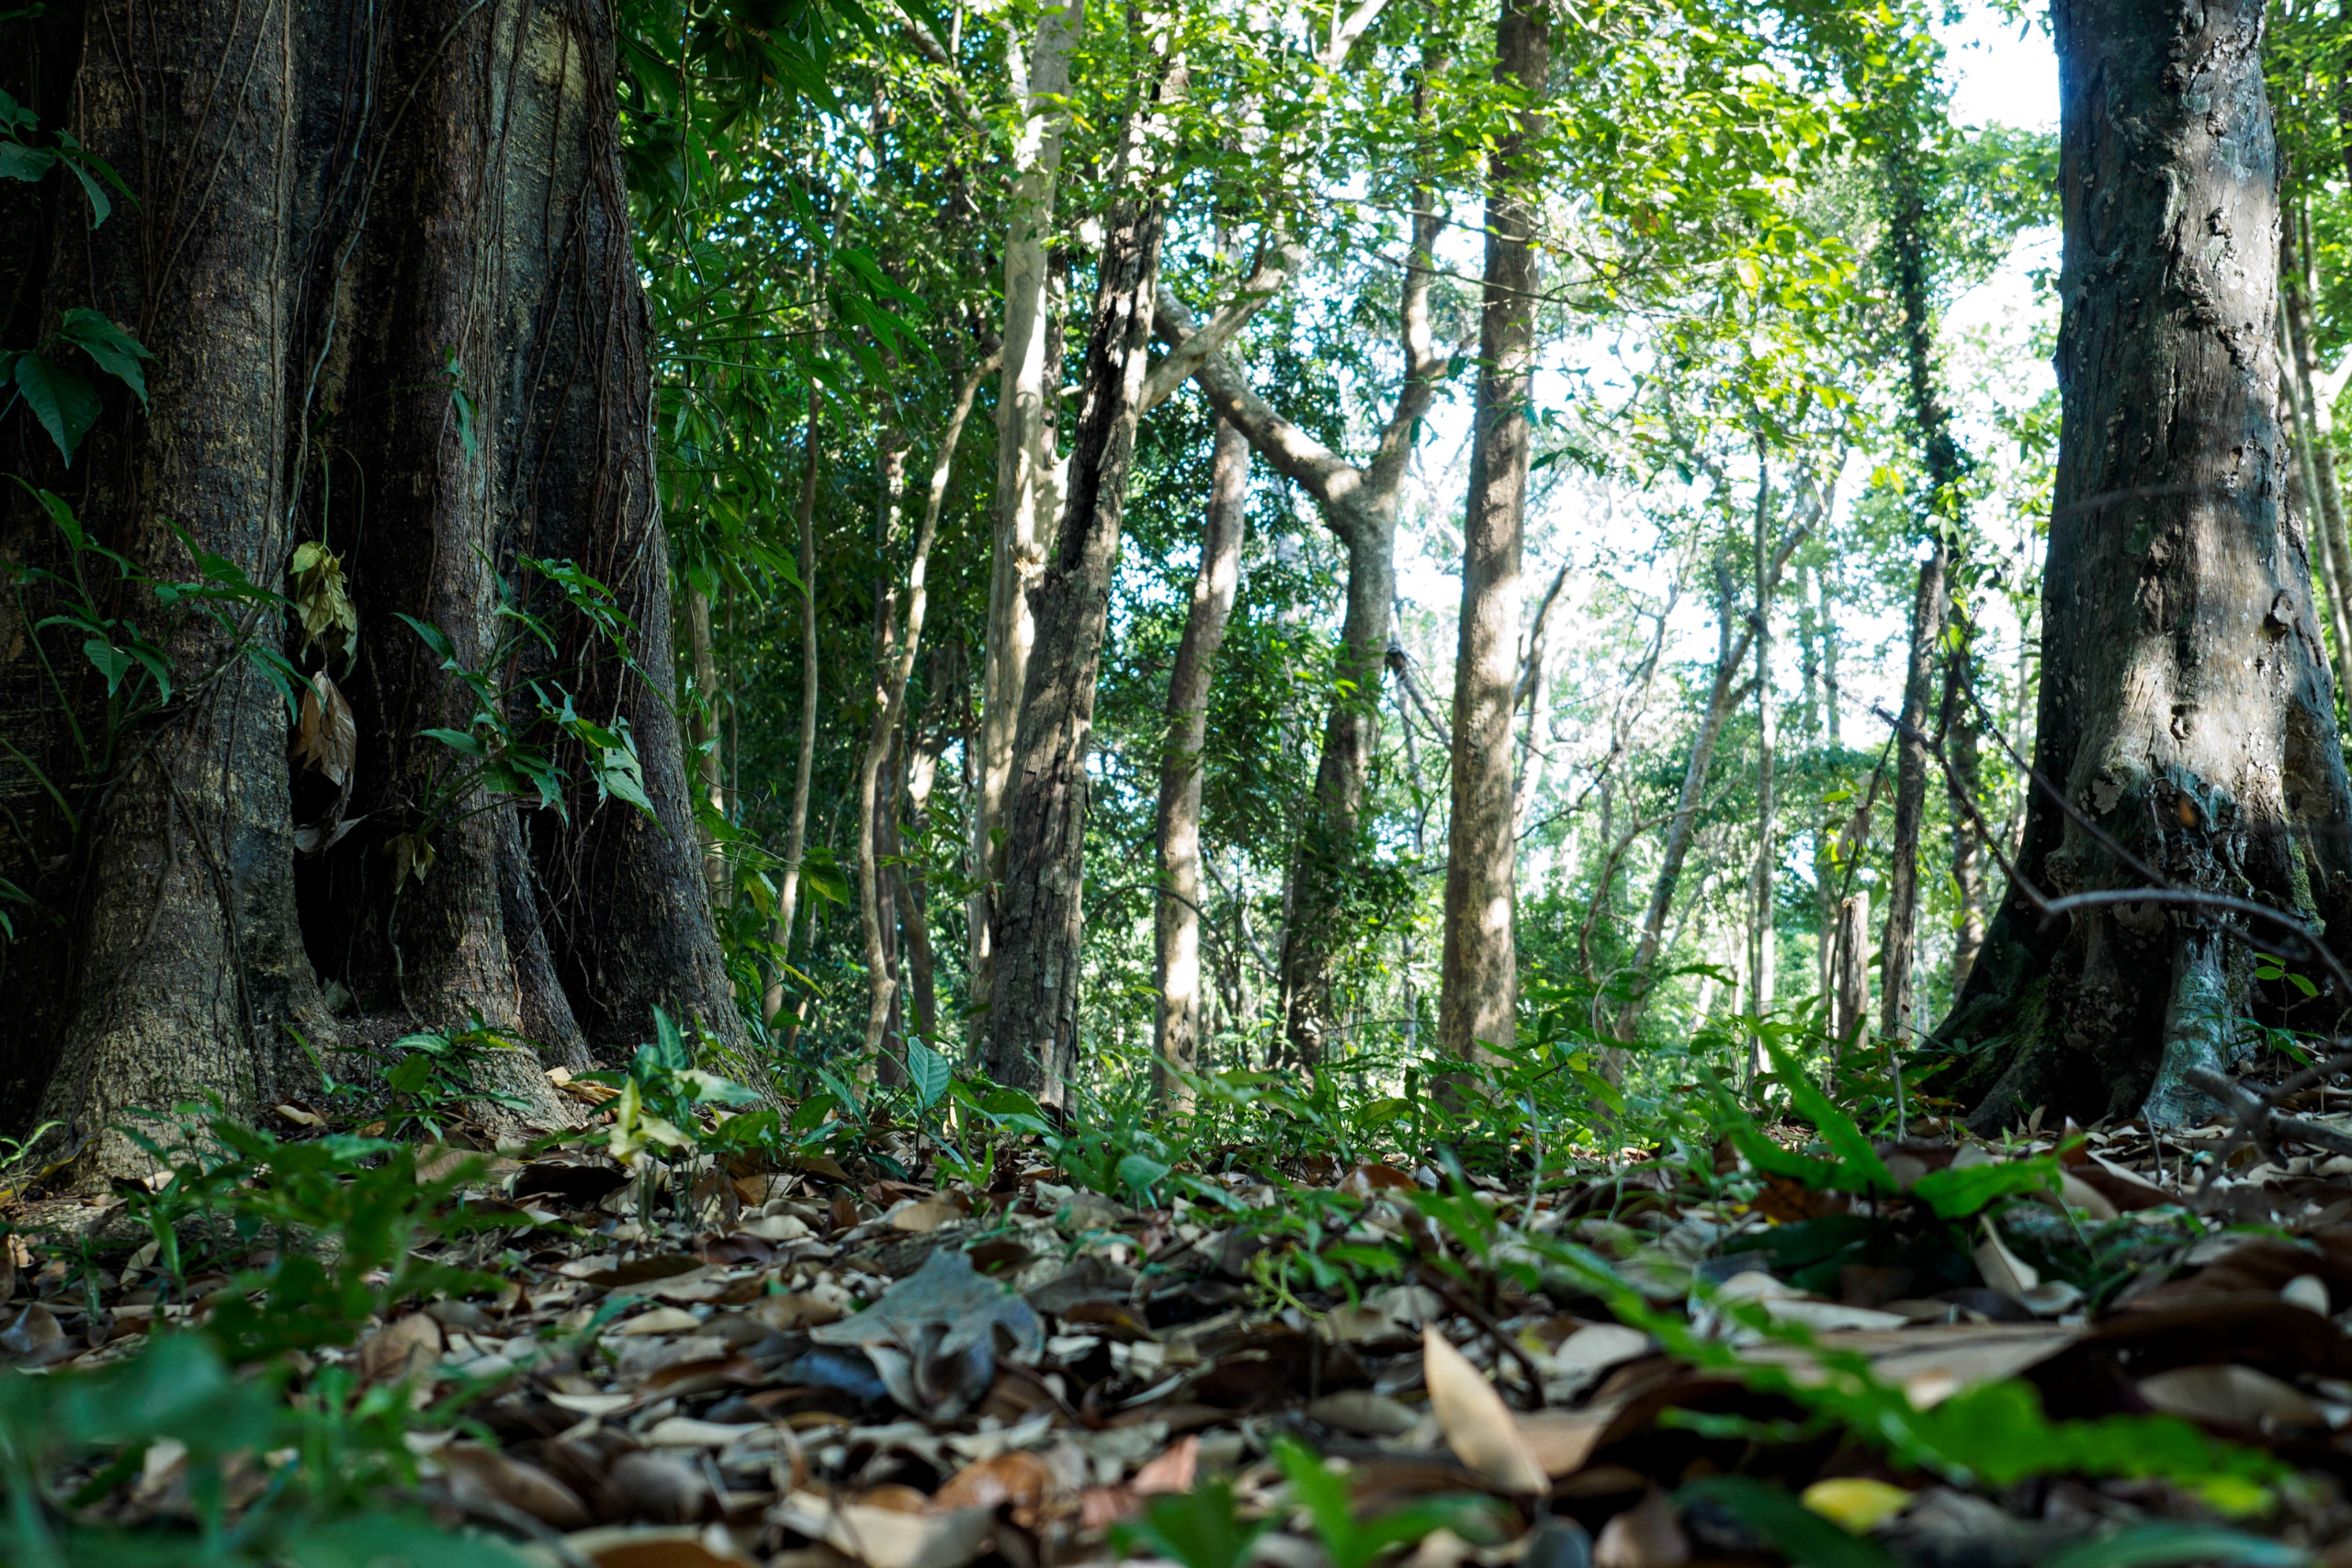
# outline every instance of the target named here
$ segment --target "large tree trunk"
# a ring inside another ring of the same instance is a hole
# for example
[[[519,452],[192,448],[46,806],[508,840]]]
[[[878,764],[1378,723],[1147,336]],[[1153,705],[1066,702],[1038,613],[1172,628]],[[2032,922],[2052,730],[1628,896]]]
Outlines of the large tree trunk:
[[[1038,538],[1057,521],[1062,482],[1057,433],[1064,339],[1051,297],[1050,240],[1065,126],[1071,55],[1084,28],[1084,0],[1045,5],[1025,54],[1018,36],[1008,41],[1007,75],[1025,116],[1014,142],[1009,227],[1005,247],[1003,355],[996,414],[998,428],[996,509],[985,647],[978,795],[969,815],[972,891],[967,908],[967,1001],[976,1048],[983,1033],[993,971],[992,926],[1006,800],[1013,784],[1020,712],[1035,635],[1029,595],[1042,568]]]
[[[292,1090],[292,1029],[316,1047],[370,1036],[377,1020],[347,1032],[319,1007],[316,977],[331,977],[379,1016],[384,1030],[465,1023],[620,1046],[649,1036],[657,1004],[735,1039],[667,678],[672,665],[667,551],[655,501],[643,318],[617,165],[613,41],[604,9],[426,4],[390,17],[356,4],[275,8],[110,0],[13,26],[0,52],[44,126],[70,130],[135,183],[137,205],[94,231],[62,176],[40,190],[44,226],[10,223],[0,251],[19,342],[70,307],[93,306],[155,354],[144,413],[116,397],[69,475],[18,417],[1,432],[10,467],[62,490],[93,536],[171,580],[191,568],[164,520],[263,584],[284,584],[293,546],[323,544],[343,558],[358,631],[333,658],[355,725],[348,832],[297,872],[285,707],[229,637],[193,617],[172,632],[175,703],[128,746],[129,764],[58,772],[62,716],[30,689],[34,652],[21,637],[0,669],[11,739],[65,787],[54,801],[33,782],[29,868],[0,848],[0,868],[40,902],[32,935],[12,949],[1,1034],[12,1110],[64,1117],[87,1138],[129,1107],[220,1091],[233,1108]],[[449,761],[426,727],[466,729],[474,705],[396,613],[438,626],[458,659],[481,660],[494,644],[492,611],[510,583],[556,629],[561,654],[525,667],[615,729],[626,726],[651,819],[602,799],[577,742],[509,712],[565,773],[566,821],[475,789],[437,810],[424,779]],[[520,558],[574,562],[635,622],[627,670]],[[18,494],[0,500],[0,535],[13,558],[43,558],[56,539]],[[66,693],[85,728],[104,708],[103,687]],[[496,1066],[504,1086],[547,1093],[526,1063]],[[423,877],[401,875],[391,845],[428,849]],[[285,635],[275,614],[248,615],[250,633],[270,648]]]
[[[1516,1042],[1515,891],[1517,800],[1511,723],[1518,692],[1522,536],[1532,432],[1527,411],[1534,361],[1534,318],[1541,262],[1532,232],[1540,209],[1529,179],[1527,141],[1544,134],[1544,117],[1529,109],[1490,154],[1480,355],[1464,527],[1463,583],[1452,724],[1451,815],[1443,910],[1440,1039],[1446,1053],[1466,1058]],[[1550,57],[1546,18],[1529,0],[1503,0],[1497,29],[1496,79],[1536,99],[1544,92]]]
[[[1013,755],[1013,786],[1006,806],[1005,871],[992,918],[993,967],[981,1065],[999,1082],[1036,1091],[1046,1104],[1064,1105],[1078,1048],[1087,776],[1096,683],[1127,481],[1146,382],[1164,214],[1147,164],[1146,106],[1137,109],[1120,156],[1126,190],[1107,213],[1079,422],[1069,462],[1061,525],[1028,602],[1035,631]]]
[[[2036,767],[2085,817],[2177,886],[2269,900],[2345,943],[2351,806],[2312,597],[2307,547],[2280,510],[2289,456],[2277,423],[2275,157],[2261,72],[2259,0],[2184,6],[2170,0],[2061,0],[2053,8],[2061,64],[2064,313],[2057,360],[2064,412],[2047,565]],[[2168,1123],[2198,1109],[2182,1072],[2221,1057],[2220,1021],[2250,1010],[2253,964],[2236,932],[2200,910],[2152,903],[2094,908],[2052,923],[2014,886],[1989,932],[1985,953],[1938,1043],[1951,1055],[1936,1090],[1966,1098],[1977,1127],[2007,1125],[2038,1106],[2084,1121],[2134,1112]],[[2019,874],[2052,895],[2145,885],[2039,790],[2029,807]]]
[[[1190,1091],[1167,1070],[1193,1071],[1203,1032],[1201,942],[1204,881],[1201,841],[1203,760],[1212,675],[1236,599],[1250,461],[1250,443],[1237,427],[1220,419],[1215,429],[1209,498],[1188,615],[1171,671],[1166,705],[1167,730],[1158,799],[1157,838],[1160,882],[1155,907],[1156,1019],[1154,1078],[1159,1095],[1189,1106]]]

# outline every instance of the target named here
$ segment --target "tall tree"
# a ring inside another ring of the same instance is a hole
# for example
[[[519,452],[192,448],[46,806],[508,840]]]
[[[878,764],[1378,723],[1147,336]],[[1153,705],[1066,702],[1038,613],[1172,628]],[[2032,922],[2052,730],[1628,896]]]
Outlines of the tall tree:
[[[287,707],[248,653],[278,646],[278,612],[250,604],[227,621],[178,615],[160,649],[175,688],[94,771],[74,737],[114,733],[121,710],[76,640],[36,626],[72,575],[71,540],[24,491],[0,500],[0,557],[65,572],[21,584],[0,649],[0,711],[16,753],[0,790],[24,833],[0,851],[0,874],[38,899],[41,916],[9,951],[0,1063],[13,1105],[61,1119],[89,1157],[117,1168],[139,1157],[101,1136],[123,1107],[219,1094],[247,1108],[294,1081],[296,1034],[321,1049],[364,1037],[321,1005],[322,976],[392,1027],[483,1021],[512,1032],[617,1045],[650,1037],[656,1005],[741,1039],[708,909],[671,690],[670,563],[654,486],[642,310],[618,164],[614,36],[605,9],[430,3],[390,13],[358,3],[260,8],[199,0],[156,14],[141,0],[105,0],[8,23],[0,70],[30,112],[125,173],[136,197],[95,229],[63,177],[44,181],[0,244],[1,342],[38,343],[71,310],[111,321],[152,352],[144,400],[109,392],[68,470],[35,419],[11,415],[0,462],[70,504],[83,532],[158,581],[187,581],[207,554],[331,615],[340,633],[303,653],[315,723],[300,787],[341,777],[298,841]],[[500,1052],[496,1076],[556,1115],[534,1063]],[[501,643],[502,604],[536,615],[554,646]],[[508,788],[539,757],[550,770],[525,812]],[[571,704],[549,712],[515,677]]]
[[[1511,726],[1519,693],[1521,549],[1532,429],[1530,416],[1540,263],[1534,233],[1540,215],[1532,144],[1545,133],[1540,102],[1549,67],[1548,21],[1542,0],[1503,0],[1496,38],[1496,78],[1523,107],[1490,154],[1478,377],[1464,528],[1463,580],[1452,728],[1452,807],[1444,898],[1440,1038],[1444,1050],[1463,1058],[1515,1043],[1517,782]]]
[[[1204,895],[1202,840],[1203,764],[1212,676],[1237,595],[1250,458],[1250,442],[1238,428],[1221,420],[1216,423],[1209,493],[1190,606],[1170,673],[1166,705],[1167,734],[1160,769],[1156,830],[1159,880],[1155,904],[1155,1080],[1163,1094],[1190,1095],[1166,1070],[1190,1071],[1196,1066],[1203,1026],[1201,949],[1202,901]]]
[[[2257,0],[2187,6],[2169,0],[2061,0],[2052,7],[2061,70],[2064,315],[2057,362],[2064,418],[2041,604],[2042,659],[2034,767],[2066,801],[2033,793],[2018,862],[2020,876],[2048,893],[2131,892],[2147,885],[2090,830],[2115,841],[2177,888],[2268,900],[2346,945],[2352,809],[2303,541],[2280,524],[2288,462],[2276,410],[2277,167],[2260,66],[2263,9]],[[2224,1021],[2248,1011],[2254,969],[2235,919],[2196,906],[2121,900],[2051,921],[2014,886],[1994,920],[1983,957],[1937,1043],[1951,1055],[1937,1091],[1964,1096],[1980,1128],[2008,1124],[2038,1105],[2082,1119],[2142,1112],[2165,1124],[2199,1109],[2185,1070],[2221,1063]]]
[[[1028,603],[1035,630],[1012,759],[1012,784],[1006,805],[1005,874],[992,917],[993,965],[981,1064],[997,1082],[1035,1090],[1046,1104],[1065,1104],[1078,1048],[1087,775],[1097,676],[1137,421],[1144,406],[1164,216],[1158,163],[1167,134],[1161,92],[1181,92],[1182,64],[1168,62],[1172,36],[1156,30],[1147,47],[1151,67],[1130,115],[1113,176],[1114,196],[1105,219],[1080,407],[1059,526]]]
[[[1063,465],[1057,434],[1064,335],[1054,308],[1051,245],[1057,185],[1068,119],[1071,58],[1085,27],[1084,0],[1043,6],[1025,48],[1018,31],[1008,36],[1007,75],[1023,118],[1012,147],[1011,203],[1004,257],[1002,357],[996,412],[998,434],[995,529],[989,583],[978,794],[969,812],[971,886],[967,913],[967,983],[975,1040],[979,1036],[991,983],[993,912],[1005,803],[1014,783],[1015,749],[1035,631],[1028,592],[1041,571],[1040,534],[1054,526],[1062,498]]]

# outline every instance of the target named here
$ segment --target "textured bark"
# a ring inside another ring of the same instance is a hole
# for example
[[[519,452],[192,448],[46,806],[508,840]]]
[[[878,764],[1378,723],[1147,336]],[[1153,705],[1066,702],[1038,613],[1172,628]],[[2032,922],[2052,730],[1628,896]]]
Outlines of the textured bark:
[[[11,1110],[68,1113],[85,1132],[128,1104],[164,1104],[213,1088],[239,1108],[277,1089],[291,1029],[329,1048],[341,1033],[317,1005],[316,976],[330,976],[392,1026],[490,1024],[541,1035],[560,1059],[649,1037],[655,1004],[731,1036],[736,1026],[701,877],[667,675],[672,661],[666,548],[654,500],[642,312],[619,177],[610,23],[601,6],[436,0],[384,16],[354,1],[295,8],[113,1],[16,27],[28,102],[126,174],[140,197],[94,233],[55,181],[44,234],[7,229],[8,293],[43,314],[94,304],[153,350],[149,411],[118,398],[77,461],[68,494],[95,535],[171,579],[188,575],[164,518],[275,588],[298,541],[321,541],[343,557],[361,632],[336,676],[354,708],[358,741],[346,837],[296,872],[293,824],[316,775],[289,783],[284,705],[242,661],[198,682],[225,654],[200,637],[171,650],[186,691],[128,769],[90,780],[97,809],[35,828],[84,869],[40,886],[42,939],[6,961],[40,971],[33,1004],[6,1021]],[[529,669],[632,732],[658,823],[598,798],[580,756],[557,752],[572,777],[568,822],[475,797],[434,829],[428,874],[396,887],[386,843],[424,825],[421,780],[437,757],[419,728],[467,726],[472,707],[395,612],[440,626],[467,660],[482,657],[501,593],[519,591],[558,630],[561,653]],[[653,681],[628,676],[515,562],[522,555],[572,562],[606,583],[639,629],[630,652]],[[11,421],[8,467],[66,482]],[[0,502],[9,552],[45,547],[16,499]],[[20,694],[27,645],[4,638],[0,690]],[[505,1063],[496,1074],[545,1096],[537,1069]]]
[[[1015,748],[1035,630],[1028,596],[1043,565],[1039,537],[1057,524],[1062,484],[1057,434],[1064,343],[1052,299],[1049,246],[1067,113],[1062,99],[1069,86],[1071,54],[1085,26],[1084,0],[1044,6],[1025,53],[1017,36],[1007,43],[1012,95],[1025,115],[1014,144],[1011,215],[1005,248],[1003,355],[997,407],[998,460],[979,749],[978,792],[969,815],[972,890],[967,908],[967,981],[975,1045],[980,1038],[992,975],[992,919],[1006,800],[1014,782]]]
[[[1832,942],[1834,998],[1833,1052],[1839,1057],[1867,1032],[1870,1011],[1870,974],[1868,963],[1869,894],[1864,890],[1839,899]]]
[[[1208,501],[1190,606],[1171,671],[1166,704],[1167,732],[1158,795],[1157,837],[1159,879],[1155,908],[1156,1020],[1154,1076],[1159,1096],[1190,1105],[1191,1090],[1169,1076],[1166,1066],[1188,1072],[1196,1067],[1203,1024],[1201,938],[1204,887],[1201,839],[1203,758],[1212,676],[1236,598],[1250,460],[1250,443],[1238,428],[1220,420],[1216,426]]]
[[[1951,872],[1956,902],[1951,967],[1952,995],[1959,996],[1973,968],[1984,939],[1984,845],[1973,816],[1981,785],[1979,741],[1976,724],[1965,695],[1965,684],[1973,679],[1974,664],[1964,631],[1962,642],[1953,652],[1946,671],[1942,708],[1937,729],[1943,738],[1950,775],[1947,781],[1951,819]]]
[[[2262,8],[2252,0],[2189,7],[2158,0],[2064,0],[2054,7],[2062,86],[2061,446],[2043,592],[2042,671],[2034,764],[2082,814],[2177,886],[2237,893],[2301,915],[2344,947],[2351,809],[2305,546],[2279,505],[2290,457],[2277,423],[2275,156],[2260,66]],[[1973,1103],[1976,1126],[2004,1126],[2040,1105],[2083,1121],[2135,1112],[2170,1122],[2199,1110],[2180,1074],[2222,1054],[2214,1019],[2249,1010],[2252,962],[2236,933],[2195,910],[2131,904],[2048,923],[2014,887],[1993,923],[1984,954],[1938,1042],[1947,1057],[1933,1087]],[[2141,880],[2038,790],[2028,811],[2019,874],[2052,894],[2135,886]]]
[[[2315,604],[2330,635],[2338,694],[2352,689],[2352,616],[2348,616],[2343,574],[2335,570],[2334,542],[2324,524],[2312,426],[2306,408],[2313,400],[2289,331],[2290,311],[2283,303],[2289,275],[2282,266],[2282,306],[2278,313],[2281,372],[2281,402],[2296,460],[2289,475],[2287,507],[2306,536],[2319,543],[2311,552],[2319,585]]]
[[[1529,141],[1544,134],[1544,117],[1530,107],[1498,142],[1489,159],[1479,369],[1465,513],[1462,595],[1453,711],[1449,852],[1444,889],[1440,1035],[1445,1052],[1465,1058],[1516,1043],[1515,890],[1517,801],[1511,725],[1518,694],[1522,537],[1532,438],[1528,409],[1534,361],[1534,319],[1541,263],[1534,238],[1540,198],[1529,186]],[[1503,0],[1497,29],[1497,82],[1539,101],[1548,71],[1549,41],[1542,10],[1529,0]]]
[[[1006,806],[1005,873],[992,916],[992,958],[982,1066],[997,1082],[1036,1091],[1046,1103],[1062,1105],[1077,1055],[1088,755],[1099,663],[1129,470],[1145,387],[1164,217],[1158,197],[1123,193],[1108,214],[1085,364],[1084,389],[1057,536],[1028,602],[1035,632],[1013,755],[1013,785]],[[1132,126],[1122,157],[1130,181],[1142,186],[1143,127]]]

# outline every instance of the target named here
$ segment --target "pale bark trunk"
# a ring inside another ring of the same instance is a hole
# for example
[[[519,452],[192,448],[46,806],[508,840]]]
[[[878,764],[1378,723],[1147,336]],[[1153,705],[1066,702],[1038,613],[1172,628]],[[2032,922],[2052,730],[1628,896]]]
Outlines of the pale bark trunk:
[[[802,481],[797,512],[802,657],[799,732],[791,802],[787,815],[775,918],[769,937],[775,950],[774,973],[763,1000],[763,1014],[771,1029],[777,1025],[785,1006],[785,967],[788,965],[806,846],[806,831],[814,766],[820,691],[820,642],[814,594],[815,558],[813,525],[817,491],[821,398],[814,381],[808,384]]]
[[[1518,694],[1522,536],[1532,433],[1527,411],[1534,363],[1534,313],[1541,265],[1533,234],[1541,199],[1529,185],[1528,141],[1544,134],[1544,118],[1530,108],[1499,141],[1489,159],[1484,294],[1464,547],[1463,583],[1453,711],[1449,850],[1444,894],[1440,1020],[1441,1049],[1465,1059],[1516,1043],[1516,778],[1512,729]],[[1496,80],[1539,99],[1549,70],[1545,17],[1527,0],[1503,0],[1497,29]]]
[[[862,931],[869,973],[869,1009],[864,1046],[868,1062],[879,1056],[896,998],[896,976],[885,952],[886,908],[897,905],[895,896],[885,903],[879,835],[892,830],[884,819],[880,779],[903,716],[905,696],[928,614],[927,573],[952,474],[954,457],[983,378],[998,366],[993,354],[964,379],[942,436],[925,495],[924,511],[906,571],[904,623],[899,620],[898,590],[886,590],[877,607],[877,638],[873,692],[874,716],[861,757],[858,778],[861,829],[858,846]],[[884,539],[895,531],[895,516],[903,479],[904,447],[886,453]]]
[[[1982,949],[1985,930],[1984,846],[1974,816],[1980,786],[1980,760],[1977,728],[1966,693],[1975,670],[1966,628],[1947,666],[1939,729],[1951,772],[1946,784],[1951,799],[1951,870],[1957,905],[1951,967],[1951,995],[1959,997]]]
[[[1029,593],[1042,569],[1039,538],[1057,520],[1060,494],[1057,431],[1063,336],[1049,298],[1052,280],[1049,250],[1065,130],[1071,55],[1085,25],[1084,0],[1044,6],[1024,57],[1018,36],[1009,41],[1007,67],[1013,96],[1025,115],[1014,140],[1009,226],[1005,250],[1003,345],[999,396],[996,495],[983,678],[978,796],[969,814],[971,893],[967,911],[967,1002],[976,1049],[983,1031],[993,970],[992,929],[1006,798],[1013,784],[1014,750],[1035,632]]]
[[[1777,859],[1775,780],[1775,711],[1770,664],[1773,584],[1768,541],[1770,491],[1769,468],[1759,461],[1758,486],[1752,534],[1752,587],[1755,597],[1755,683],[1758,728],[1758,846],[1750,881],[1749,992],[1757,1016],[1768,1014],[1773,1006],[1777,959],[1774,879]],[[1749,1055],[1750,1082],[1762,1066],[1760,1036]]]
[[[2280,355],[2282,400],[2296,459],[2287,505],[2289,515],[2300,521],[2317,578],[2316,604],[2322,612],[2331,641],[2339,701],[2352,689],[2352,621],[2348,621],[2342,579],[2334,568],[2333,554],[2319,501],[2320,486],[2313,453],[2313,434],[2304,404],[2309,390],[2301,385],[2301,373],[2289,333],[2289,311],[2282,307],[2278,319]]]
[[[1830,942],[1834,956],[1833,1061],[1842,1061],[1844,1053],[1853,1048],[1868,1029],[1871,997],[1868,958],[1870,910],[1868,891],[1857,892],[1840,899]]]
[[[2290,457],[2276,418],[2277,166],[2262,75],[2262,6],[2254,0],[2183,6],[2167,0],[2061,0],[2052,8],[2061,69],[2062,320],[2057,367],[2064,412],[2042,604],[2042,664],[2034,767],[2101,829],[2177,887],[2235,894],[2298,913],[2344,951],[2352,862],[2343,833],[2352,808],[2304,547],[2278,510]],[[2143,904],[2083,911],[2053,923],[2013,886],[1970,983],[1937,1043],[1954,1053],[1928,1089],[1973,1103],[1979,1129],[2013,1125],[2039,1104],[2083,1122],[2140,1113],[2162,1125],[2208,1111],[2182,1077],[2191,1066],[2222,1066],[2216,1030],[2251,1003],[2253,953],[2210,913]],[[2020,877],[2054,893],[2136,888],[2145,882],[2037,790],[2018,860]]]
[[[685,592],[695,699],[689,710],[691,741],[696,756],[697,777],[705,804],[712,814],[724,820],[728,807],[718,718],[720,699],[709,599],[700,589],[689,582]],[[727,860],[716,835],[702,825],[697,812],[697,836],[703,847],[705,874],[713,906],[722,908],[729,901],[730,882]]]
[[[2336,634],[2335,671],[2341,700],[2352,702],[2352,544],[2348,544],[2342,487],[2332,440],[2333,418],[2317,373],[2312,338],[2312,326],[2302,284],[2301,250],[2290,224],[2288,243],[2282,246],[2280,328],[2290,352],[2281,369],[2299,423],[2306,427],[2297,451],[2311,479],[2312,522],[2316,525],[2319,548],[2306,550],[2319,558],[2329,598],[2327,610]]]
[[[1160,882],[1155,910],[1156,1007],[1155,1082],[1160,1095],[1181,1109],[1191,1105],[1191,1089],[1167,1069],[1187,1074],[1198,1067],[1202,1019],[1201,952],[1203,880],[1201,835],[1203,761],[1211,679],[1236,597],[1250,459],[1250,443],[1236,427],[1220,420],[1216,426],[1209,495],[1190,609],[1172,668],[1166,706],[1168,732],[1160,775],[1158,811],[1158,840]]]
[[[1012,787],[1006,803],[1005,874],[992,917],[993,964],[981,1064],[997,1082],[1036,1091],[1046,1104],[1066,1105],[1078,1050],[1088,753],[1102,646],[1127,481],[1147,377],[1164,217],[1151,160],[1160,107],[1148,102],[1133,112],[1114,180],[1119,190],[1107,215],[1080,408],[1058,533],[1029,599],[1035,631],[1013,754]]]

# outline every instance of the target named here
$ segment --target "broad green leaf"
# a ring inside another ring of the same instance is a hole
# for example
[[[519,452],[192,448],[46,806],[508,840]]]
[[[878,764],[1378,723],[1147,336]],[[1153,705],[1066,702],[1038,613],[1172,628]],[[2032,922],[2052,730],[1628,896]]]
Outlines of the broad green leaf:
[[[919,1039],[910,1037],[906,1043],[907,1063],[910,1085],[915,1089],[920,1108],[928,1111],[946,1094],[952,1075],[947,1058]]]
[[[56,163],[55,153],[28,147],[14,141],[0,142],[0,177],[35,183],[44,176]]]
[[[1139,1195],[1148,1193],[1152,1187],[1169,1174],[1171,1168],[1168,1164],[1141,1154],[1130,1154],[1120,1159],[1117,1169],[1120,1179],[1132,1191]]]
[[[107,678],[108,697],[115,695],[124,676],[133,668],[135,660],[130,653],[101,638],[93,637],[85,641],[83,648],[86,657]]]
[[[2043,1561],[2042,1568],[2163,1568],[2188,1562],[2242,1565],[2245,1568],[2293,1568],[2311,1560],[2308,1551],[2280,1541],[2209,1524],[2168,1520],[2138,1525],[2070,1547]]]
[[[68,467],[80,442],[98,416],[102,406],[96,390],[76,373],[53,364],[35,354],[18,355],[12,371],[18,395],[52,439]]]
[[[2051,1190],[2059,1184],[2058,1162],[2053,1156],[1959,1168],[1948,1168],[1924,1174],[1912,1184],[1911,1197],[1927,1203],[1939,1217],[1954,1220],[1972,1216],[2000,1198]]]
[[[153,358],[152,354],[103,313],[92,308],[79,307],[64,311],[55,340],[81,347],[102,369],[117,377],[134,391],[143,406],[148,400],[141,361]]]

